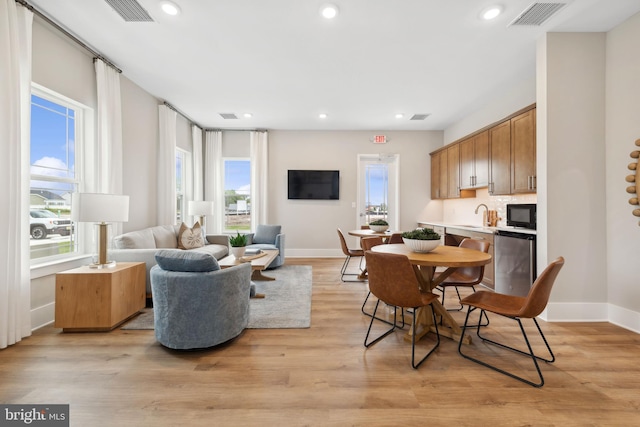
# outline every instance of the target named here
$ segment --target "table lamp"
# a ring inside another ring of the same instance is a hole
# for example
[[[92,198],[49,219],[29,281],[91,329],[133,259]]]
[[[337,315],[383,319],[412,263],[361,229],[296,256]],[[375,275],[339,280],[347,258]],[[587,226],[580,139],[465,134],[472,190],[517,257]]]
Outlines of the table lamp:
[[[214,203],[210,201],[188,201],[188,215],[195,216],[199,217],[199,221],[202,228],[204,231],[205,227],[206,215],[213,215],[214,211]]]
[[[71,217],[73,221],[80,222],[95,222],[98,229],[98,260],[89,266],[93,268],[105,268],[115,266],[115,261],[108,261],[107,254],[108,227],[111,222],[124,222],[128,221],[129,209],[129,196],[111,194],[95,193],[72,193],[71,202]]]

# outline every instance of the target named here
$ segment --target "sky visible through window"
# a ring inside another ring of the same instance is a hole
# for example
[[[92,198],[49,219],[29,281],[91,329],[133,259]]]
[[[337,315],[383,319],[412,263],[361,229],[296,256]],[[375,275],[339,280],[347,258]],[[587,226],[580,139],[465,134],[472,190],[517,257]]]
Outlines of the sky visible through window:
[[[225,160],[225,175],[224,180],[225,190],[236,190],[237,194],[250,195],[250,160]]]
[[[75,111],[32,94],[31,123],[31,148],[30,161],[32,174],[48,176],[59,178],[75,178]],[[72,188],[64,183],[54,183],[50,182],[46,184],[34,181],[31,186],[37,186],[43,185],[62,194]]]

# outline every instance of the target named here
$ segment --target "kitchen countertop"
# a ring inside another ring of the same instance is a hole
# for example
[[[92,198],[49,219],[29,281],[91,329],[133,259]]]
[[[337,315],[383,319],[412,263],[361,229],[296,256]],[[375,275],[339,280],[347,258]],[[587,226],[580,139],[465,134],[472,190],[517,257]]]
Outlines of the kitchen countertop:
[[[455,224],[436,221],[419,221],[418,224],[429,224],[429,225],[445,227],[447,229],[459,229],[489,234],[497,234],[498,231],[508,231],[520,233],[525,234],[529,234],[536,235],[538,231],[519,227],[507,226],[488,227],[484,227],[479,225],[463,224]]]

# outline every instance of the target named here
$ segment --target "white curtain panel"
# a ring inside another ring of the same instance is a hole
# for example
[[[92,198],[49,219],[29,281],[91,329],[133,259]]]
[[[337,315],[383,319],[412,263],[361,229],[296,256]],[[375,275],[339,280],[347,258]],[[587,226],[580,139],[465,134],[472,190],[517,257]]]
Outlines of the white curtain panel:
[[[0,211],[0,220],[2,224],[0,228],[0,349],[16,343],[31,334],[30,303],[30,276],[29,223],[28,219],[30,179],[30,108],[32,29],[33,13],[11,0],[0,0],[0,74],[0,165],[0,180],[3,184],[3,207]]]
[[[224,228],[225,203],[223,183],[222,137],[222,131],[206,131],[205,136],[205,151],[204,172],[205,170],[204,200],[210,201],[214,201],[214,213],[213,217],[207,216],[207,234],[221,234]]]
[[[170,225],[176,223],[176,128],[177,112],[164,105],[159,105],[159,134],[157,186],[157,221],[158,225]]]
[[[255,231],[258,224],[268,224],[267,211],[268,183],[268,133],[265,131],[251,131],[250,136],[251,184],[250,188],[251,194],[251,229]]]
[[[203,165],[203,146],[202,129],[195,125],[192,125],[193,160],[193,201],[203,201],[204,194],[203,190],[204,186]]]
[[[94,63],[96,73],[97,95],[97,140],[94,153],[93,170],[88,170],[87,174],[95,174],[86,182],[94,182],[94,188],[85,189],[90,192],[122,195],[123,187],[123,160],[120,73],[100,59],[95,59]],[[114,236],[122,233],[123,223],[112,223],[112,232]]]

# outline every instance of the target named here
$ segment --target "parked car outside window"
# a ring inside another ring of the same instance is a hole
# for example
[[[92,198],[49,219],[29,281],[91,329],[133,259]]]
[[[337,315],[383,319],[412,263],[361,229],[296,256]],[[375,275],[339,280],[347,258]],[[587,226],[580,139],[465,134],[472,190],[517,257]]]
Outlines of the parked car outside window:
[[[32,209],[30,212],[30,234],[32,238],[38,240],[46,238],[50,234],[59,234],[63,236],[68,236],[71,232],[71,221],[68,219],[62,219],[52,212],[44,209]]]

